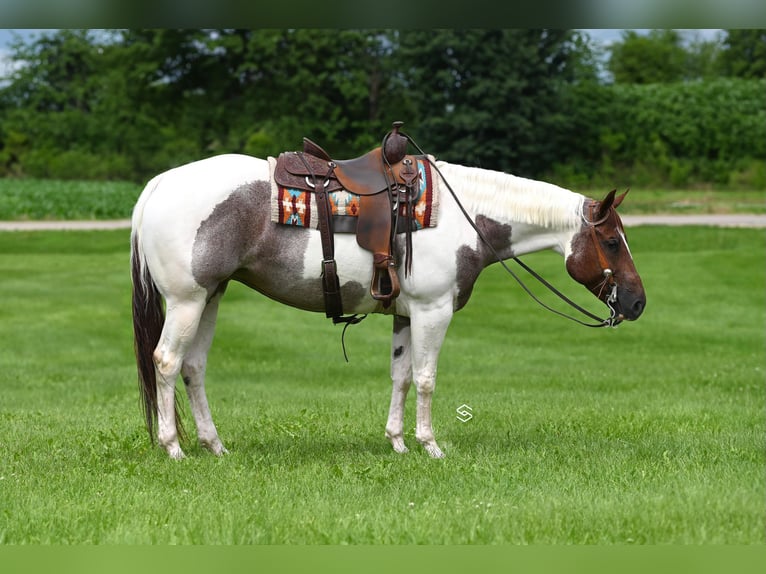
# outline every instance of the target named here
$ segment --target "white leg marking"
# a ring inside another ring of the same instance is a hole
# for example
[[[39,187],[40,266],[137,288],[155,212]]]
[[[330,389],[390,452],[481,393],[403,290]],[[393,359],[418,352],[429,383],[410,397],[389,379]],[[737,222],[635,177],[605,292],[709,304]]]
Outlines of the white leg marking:
[[[186,354],[181,369],[181,373],[183,378],[197,430],[198,439],[201,445],[216,455],[221,455],[228,452],[220,440],[211,415],[205,391],[205,376],[208,353],[213,340],[216,320],[221,295],[216,295],[206,306],[199,323],[196,336]]]
[[[181,369],[185,353],[195,337],[199,321],[205,306],[204,294],[202,299],[180,302],[168,302],[166,319],[158,346],[153,355],[157,374],[158,425],[158,441],[172,459],[180,459],[185,456],[179,444],[175,416],[175,384]]]
[[[417,314],[412,317],[412,359],[414,380],[417,390],[416,438],[432,458],[442,458],[444,455],[436,442],[432,426],[431,409],[432,398],[435,386],[438,356],[452,316],[452,306],[450,301],[438,309],[425,313]]]
[[[411,339],[411,331],[409,325],[404,326],[405,320],[395,318],[391,352],[391,377],[393,385],[391,400],[385,435],[391,443],[395,452],[400,453],[409,452],[403,440],[403,428],[405,405],[407,395],[412,382]]]

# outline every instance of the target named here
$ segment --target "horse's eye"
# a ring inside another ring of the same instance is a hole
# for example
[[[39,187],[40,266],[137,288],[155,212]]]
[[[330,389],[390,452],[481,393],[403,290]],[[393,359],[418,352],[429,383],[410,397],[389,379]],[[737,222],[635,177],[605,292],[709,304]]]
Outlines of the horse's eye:
[[[620,243],[618,239],[614,238],[609,238],[611,239],[608,239],[604,242],[607,248],[612,251],[615,252],[619,249],[619,245]]]

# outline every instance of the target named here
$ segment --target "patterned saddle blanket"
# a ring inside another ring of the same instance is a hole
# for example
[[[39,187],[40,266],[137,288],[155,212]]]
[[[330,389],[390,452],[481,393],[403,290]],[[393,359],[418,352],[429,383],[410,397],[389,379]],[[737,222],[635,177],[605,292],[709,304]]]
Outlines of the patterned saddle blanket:
[[[288,226],[318,228],[318,214],[313,193],[298,189],[293,189],[277,184],[274,177],[276,158],[269,157],[271,189],[271,221]],[[418,190],[414,203],[414,219],[411,223],[411,230],[415,231],[436,226],[438,221],[439,203],[438,178],[433,177],[433,171],[428,161],[423,158],[417,158],[417,168],[420,173]],[[356,229],[356,221],[359,213],[360,197],[344,189],[328,193],[333,219],[334,231],[338,233],[354,233]],[[406,215],[402,207],[400,222]],[[404,228],[397,230],[403,232]]]

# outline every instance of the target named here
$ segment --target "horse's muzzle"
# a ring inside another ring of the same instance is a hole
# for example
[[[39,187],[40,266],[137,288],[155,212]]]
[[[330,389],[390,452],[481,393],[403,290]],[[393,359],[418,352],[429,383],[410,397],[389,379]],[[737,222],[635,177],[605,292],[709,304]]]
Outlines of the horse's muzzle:
[[[620,293],[619,292],[616,309],[618,318],[631,321],[638,319],[645,309],[646,302],[645,293],[635,294],[625,291]]]

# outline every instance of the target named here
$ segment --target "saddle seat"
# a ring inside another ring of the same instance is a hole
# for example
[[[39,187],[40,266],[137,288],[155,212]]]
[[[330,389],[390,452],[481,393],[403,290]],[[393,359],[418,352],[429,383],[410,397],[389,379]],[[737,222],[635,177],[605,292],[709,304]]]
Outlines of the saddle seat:
[[[405,163],[407,141],[403,136],[399,135],[397,122],[392,136],[398,136],[404,140],[404,146],[395,147],[390,136],[386,141],[385,150],[383,146],[374,149],[359,157],[347,160],[333,160],[323,148],[308,138],[303,137],[304,153],[320,159],[326,162],[333,162],[336,166],[332,173],[344,189],[361,196],[374,195],[393,187],[394,182],[401,184],[406,183],[406,179],[409,174],[401,172],[408,166],[414,165],[414,157],[409,157],[410,161]]]
[[[319,145],[307,138],[303,139],[304,147],[303,152],[284,152],[278,157],[274,176],[277,183],[285,187],[312,192],[316,197],[325,263],[331,260],[331,269],[325,264],[325,298],[327,315],[335,320],[340,314],[340,286],[328,285],[327,274],[334,275],[334,261],[332,241],[333,226],[327,194],[334,191],[345,190],[360,196],[356,236],[357,244],[373,254],[373,276],[370,288],[371,296],[387,308],[399,293],[399,282],[396,270],[396,262],[392,254],[393,243],[394,207],[410,200],[418,178],[416,159],[406,154],[408,138],[398,132],[403,122],[394,122],[392,131],[388,133],[382,145],[359,157],[347,160],[335,160]]]

